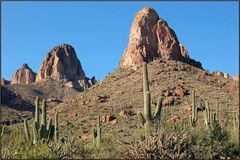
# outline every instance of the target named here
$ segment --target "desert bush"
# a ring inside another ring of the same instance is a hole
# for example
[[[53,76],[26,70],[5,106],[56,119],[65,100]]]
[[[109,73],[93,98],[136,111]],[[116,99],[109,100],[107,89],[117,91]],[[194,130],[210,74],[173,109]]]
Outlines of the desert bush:
[[[187,134],[183,132],[180,133],[176,132],[171,133],[173,134],[168,135],[162,130],[157,134],[143,138],[142,139],[133,141],[128,147],[128,149],[125,156],[126,159],[182,159],[186,159],[191,157],[191,153],[189,152]]]
[[[16,149],[17,148],[13,147],[12,143],[8,145],[3,147],[1,145],[1,159],[13,159],[16,154]]]
[[[50,142],[48,145],[48,154],[52,157],[50,158],[57,159],[72,159],[76,158],[77,154],[77,148],[74,143],[74,139],[72,137],[72,139],[56,142]]]
[[[229,132],[223,129],[219,126],[216,126],[212,128],[214,129],[206,129],[198,128],[195,129],[190,132],[190,137],[191,151],[196,159],[219,159],[223,158],[228,159],[226,158],[234,159],[239,158],[239,144],[235,143],[232,142],[229,135]]]

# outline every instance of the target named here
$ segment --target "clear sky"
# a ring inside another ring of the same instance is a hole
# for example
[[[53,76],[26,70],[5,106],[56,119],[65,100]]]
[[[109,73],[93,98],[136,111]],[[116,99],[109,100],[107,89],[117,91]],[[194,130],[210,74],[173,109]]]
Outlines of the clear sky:
[[[70,44],[75,48],[78,57],[87,76],[91,77],[95,75],[98,80],[102,79],[109,73],[114,71],[117,67],[124,50],[127,46],[129,35],[129,31],[135,14],[144,6],[151,6],[157,11],[160,17],[166,20],[171,28],[175,31],[180,42],[185,45],[191,57],[201,62],[204,68],[210,71],[219,70],[234,75],[238,73],[239,45],[239,41],[238,37],[239,33],[238,8],[238,2],[2,2],[2,38],[2,61],[1,66],[2,72],[2,76],[10,80],[16,69],[20,68],[23,63],[27,63],[32,70],[37,72],[48,51],[49,51],[55,46],[64,43]]]

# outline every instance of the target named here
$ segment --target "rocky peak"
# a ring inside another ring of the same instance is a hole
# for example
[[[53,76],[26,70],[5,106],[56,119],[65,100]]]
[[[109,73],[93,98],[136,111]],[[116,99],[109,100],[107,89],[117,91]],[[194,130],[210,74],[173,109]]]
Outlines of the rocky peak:
[[[29,84],[34,82],[36,78],[36,73],[32,71],[32,70],[25,62],[25,65],[24,63],[20,69],[17,69],[17,70],[14,74],[11,81],[11,84]]]
[[[119,64],[119,68],[131,67],[135,68],[139,66],[144,62],[150,61],[156,58],[159,58],[167,60],[180,60],[191,64],[201,68],[201,63],[195,61],[190,59],[188,53],[186,49],[183,45],[179,43],[178,39],[175,33],[169,26],[167,22],[160,18],[154,9],[150,7],[144,7],[136,14],[131,27],[130,32],[129,40],[127,49],[125,49],[123,56]]]
[[[71,45],[66,44],[62,44],[55,47],[47,54],[43,62],[42,63],[40,68],[37,74],[36,81],[40,81],[45,79],[48,78],[66,83],[67,83],[67,86],[71,86],[76,88],[80,88],[82,89],[90,86],[87,79],[86,78],[80,62],[78,58],[77,57],[75,50]]]
[[[2,77],[1,80],[1,85],[9,85],[10,83],[11,82]]]
[[[25,69],[30,69],[27,63],[26,63],[22,65],[22,68]]]

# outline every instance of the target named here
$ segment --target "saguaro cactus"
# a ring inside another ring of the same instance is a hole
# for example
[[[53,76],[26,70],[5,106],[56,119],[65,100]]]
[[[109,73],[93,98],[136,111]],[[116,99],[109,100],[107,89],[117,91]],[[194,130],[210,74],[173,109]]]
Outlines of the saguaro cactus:
[[[38,130],[40,126],[39,119],[40,119],[39,114],[39,99],[40,98],[36,97],[35,106],[35,121],[37,126],[37,130]]]
[[[46,102],[47,101],[43,100],[42,105],[42,121],[40,126],[39,123],[39,105],[38,98],[36,98],[35,116],[35,121],[34,121],[32,126],[33,136],[32,140],[33,140],[32,144],[36,144],[39,139],[41,140],[44,139],[44,141],[48,141],[53,139],[58,140],[59,136],[58,121],[58,115],[56,112],[55,117],[55,123],[53,126],[51,118],[48,122],[48,125],[46,125],[47,121],[46,108]],[[24,121],[24,129],[26,136],[27,141],[30,142],[30,137],[29,130],[26,118]],[[38,127],[39,124],[39,129]]]
[[[33,144],[35,145],[37,142],[39,138],[37,126],[37,123],[35,122],[33,122]]]
[[[26,140],[29,144],[30,142],[30,135],[28,126],[27,119],[24,119],[24,129]]]
[[[101,132],[100,119],[100,115],[98,115],[97,124],[97,129],[93,129],[93,140],[94,146],[95,144],[98,148],[100,146],[101,140]]]
[[[59,138],[59,134],[58,123],[58,113],[56,113],[55,116],[55,121],[54,128],[55,126],[54,133],[54,138],[56,142]]]
[[[204,117],[205,125],[208,129],[212,129],[213,128],[215,123],[216,123],[216,113],[212,113],[212,111],[210,107],[209,106],[208,102],[206,102],[206,105],[204,113]]]
[[[197,111],[196,102],[195,104],[196,101],[195,96],[195,92],[193,89],[192,94],[192,115],[190,119],[190,124],[192,127],[196,127],[197,119]]]
[[[148,75],[147,64],[148,63],[144,62],[143,67],[143,83],[144,101],[144,115],[140,112],[138,112],[138,115],[141,125],[143,125],[145,129],[145,135],[149,135],[152,134],[153,128],[154,125],[156,130],[157,129],[157,125],[160,120],[161,115],[162,103],[162,98],[160,97],[159,96],[156,108],[154,115],[152,115],[151,110],[151,98],[149,88],[148,79]]]
[[[42,103],[42,124],[45,130],[46,128],[46,100],[44,99]]]
[[[46,102],[45,98],[42,102],[42,119],[41,126],[40,130],[41,138],[48,138],[47,127],[46,111]]]
[[[233,128],[235,129],[239,128],[239,115],[238,117],[236,112],[233,112]]]

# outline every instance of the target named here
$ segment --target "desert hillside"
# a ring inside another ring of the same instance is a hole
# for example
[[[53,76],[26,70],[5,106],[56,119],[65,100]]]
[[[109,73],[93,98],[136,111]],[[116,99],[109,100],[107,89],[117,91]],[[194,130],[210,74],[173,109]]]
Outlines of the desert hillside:
[[[194,89],[196,92],[196,102],[198,107],[205,106],[205,101],[208,101],[210,106],[217,112],[224,108],[225,113],[231,115],[231,112],[238,112],[239,101],[238,99],[239,87],[238,82],[233,80],[215,76],[212,74],[205,71],[184,63],[175,61],[166,61],[156,60],[148,64],[150,90],[152,99],[152,103],[156,105],[158,96],[163,96],[163,111],[172,110],[171,115],[165,116],[166,120],[172,118],[170,117],[179,116],[179,122],[183,119],[187,124],[191,113],[191,94]],[[50,110],[49,113],[52,114],[57,111],[63,124],[71,124],[66,126],[76,128],[70,131],[76,131],[77,135],[92,131],[91,130],[91,126],[96,120],[98,114],[103,115],[111,115],[117,119],[117,125],[111,125],[111,122],[106,124],[106,130],[115,126],[122,129],[127,122],[129,128],[134,128],[138,126],[136,113],[143,110],[143,90],[142,69],[140,66],[137,70],[127,69],[120,69],[108,75],[105,79],[86,91],[78,94]],[[127,113],[132,113],[130,117],[125,119],[124,117],[120,116],[123,111]],[[202,110],[198,113],[202,116]],[[227,120],[222,117],[223,121]],[[129,136],[131,136],[130,131],[129,129]],[[201,120],[203,121],[203,116]]]

